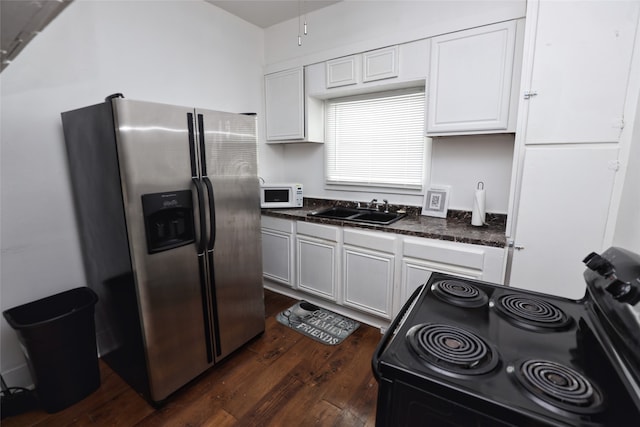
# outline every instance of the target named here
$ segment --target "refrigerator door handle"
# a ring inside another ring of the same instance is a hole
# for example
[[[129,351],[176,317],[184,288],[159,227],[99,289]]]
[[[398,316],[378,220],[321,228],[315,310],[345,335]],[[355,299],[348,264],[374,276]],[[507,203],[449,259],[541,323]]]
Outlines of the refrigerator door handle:
[[[207,250],[209,251],[213,251],[215,245],[216,235],[216,224],[215,205],[214,196],[213,185],[210,179],[204,175],[203,180],[207,189],[207,192],[209,204],[210,228],[209,243],[208,241]]]
[[[196,178],[198,176],[197,173],[196,154],[195,145],[195,137],[194,128],[193,113],[187,113],[187,118],[189,141],[190,164],[191,170],[191,174],[192,178]]]
[[[206,250],[207,239],[206,234],[206,215],[204,207],[205,207],[202,185],[201,181],[197,178],[192,178],[192,181],[196,189],[197,198],[198,202],[199,220],[200,236],[197,250],[199,256],[203,255]]]
[[[200,164],[202,176],[205,177],[207,176],[207,168],[205,146],[205,138],[204,123],[204,119],[202,114],[197,114],[198,122],[198,129],[200,152]]]
[[[207,175],[206,148],[205,143],[204,116],[198,113],[197,118],[201,176],[207,191],[209,214],[210,224],[209,222],[210,230],[209,239],[206,248],[207,261],[209,274],[209,285],[210,283],[209,293],[211,300],[211,312],[212,316],[214,345],[217,358],[222,354],[221,347],[218,312],[216,289],[215,272],[213,252],[216,235],[216,221],[214,195],[213,186],[211,181]],[[210,343],[210,337],[208,337],[206,342]]]
[[[206,187],[209,206],[210,232],[207,247],[207,259],[209,267],[209,277],[211,302],[211,309],[213,320],[213,333],[216,355],[218,357],[222,354],[219,325],[215,273],[214,258],[213,253],[216,237],[216,222],[215,205],[213,185],[207,174],[206,149],[205,142],[204,119],[203,114],[197,114],[200,155],[200,163],[202,178]]]
[[[200,237],[197,250],[198,254],[199,276],[204,326],[204,330],[206,346],[207,361],[210,365],[213,361],[213,354],[211,334],[212,327],[209,312],[209,293],[207,287],[207,272],[205,254],[207,241],[206,234],[206,218],[204,198],[204,191],[201,180],[198,178],[197,169],[193,113],[187,113],[189,140],[189,145],[192,181],[196,189],[198,205],[199,217]]]
[[[207,361],[210,365],[213,361],[213,355],[211,333],[211,320],[209,316],[209,310],[206,274],[206,264],[204,254],[198,254],[199,273],[200,281],[202,308],[204,323],[204,332],[206,345]]]
[[[200,157],[200,165],[202,177],[207,190],[209,207],[210,225],[210,231],[209,240],[207,246],[207,251],[213,251],[215,243],[216,229],[215,225],[216,221],[215,214],[215,207],[213,186],[210,179],[209,180],[207,171],[206,150],[205,141],[204,118],[203,114],[198,114],[197,116]]]
[[[211,336],[212,322],[209,313],[209,292],[207,288],[207,272],[205,256],[207,239],[206,238],[206,218],[205,214],[202,184],[198,178],[192,178],[197,194],[199,210],[200,226],[200,239],[197,250],[198,252],[199,276],[202,300],[202,306],[207,357],[207,362],[212,364],[213,358],[212,341]],[[217,320],[213,327],[217,328]]]
[[[222,353],[219,325],[219,316],[217,302],[217,296],[216,287],[214,266],[213,255],[213,250],[209,250],[211,251],[207,251],[207,258],[209,267],[210,279],[210,291],[212,303],[211,307],[212,315],[213,319],[214,337],[216,356],[219,357]]]
[[[201,181],[198,177],[197,170],[195,138],[193,115],[193,113],[187,113],[188,136],[189,142],[190,161],[192,180],[196,190],[198,205],[199,219],[200,237],[197,250],[199,256],[204,255],[206,248],[207,241],[206,234],[206,217],[203,190]]]

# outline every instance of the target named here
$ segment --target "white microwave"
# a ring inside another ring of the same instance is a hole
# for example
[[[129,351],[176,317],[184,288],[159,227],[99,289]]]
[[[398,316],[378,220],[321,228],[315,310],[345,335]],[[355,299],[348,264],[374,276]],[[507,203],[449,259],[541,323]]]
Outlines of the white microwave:
[[[297,208],[303,206],[303,188],[302,184],[292,183],[266,183],[261,185],[260,198],[261,208]]]

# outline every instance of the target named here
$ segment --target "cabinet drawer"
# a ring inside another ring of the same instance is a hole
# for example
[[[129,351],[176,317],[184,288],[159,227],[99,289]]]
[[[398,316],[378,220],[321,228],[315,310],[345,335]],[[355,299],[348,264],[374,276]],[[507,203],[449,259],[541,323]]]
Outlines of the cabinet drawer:
[[[298,234],[302,234],[330,241],[337,242],[339,237],[340,232],[340,228],[336,226],[330,226],[299,221],[297,223],[297,230]]]
[[[403,256],[408,257],[426,260],[453,265],[457,265],[482,271],[484,264],[484,252],[481,248],[467,247],[462,247],[444,242],[432,241],[425,241],[414,239],[405,239],[404,245]]]
[[[265,216],[261,216],[261,222],[262,228],[278,231],[285,233],[294,233],[294,222],[290,220]]]
[[[394,234],[377,233],[353,230],[351,229],[344,229],[344,245],[351,245],[389,253],[395,253],[395,248],[396,238]]]

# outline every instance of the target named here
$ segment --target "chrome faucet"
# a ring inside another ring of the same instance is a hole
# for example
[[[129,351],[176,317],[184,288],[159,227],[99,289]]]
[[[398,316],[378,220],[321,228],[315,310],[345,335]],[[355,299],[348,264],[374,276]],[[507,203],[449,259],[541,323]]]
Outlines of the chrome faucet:
[[[383,199],[383,203],[384,211],[386,213],[390,212],[388,210],[388,201],[387,199]]]
[[[377,205],[376,207],[377,199],[374,198],[369,204],[369,208],[371,208],[376,209]]]

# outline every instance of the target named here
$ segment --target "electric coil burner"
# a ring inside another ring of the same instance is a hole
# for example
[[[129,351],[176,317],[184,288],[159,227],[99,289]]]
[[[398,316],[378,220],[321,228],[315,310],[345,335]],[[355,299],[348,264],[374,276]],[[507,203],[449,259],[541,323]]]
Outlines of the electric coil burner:
[[[589,269],[584,273],[588,291],[584,298],[578,301],[433,272],[426,284],[417,289],[401,310],[381,341],[373,358],[373,371],[379,383],[376,426],[612,426],[619,427],[640,425],[640,256],[613,247],[601,255],[592,254],[584,260]]]
[[[446,374],[457,375],[476,375],[486,373],[495,368],[498,362],[497,354],[483,339],[475,334],[460,328],[439,324],[427,324],[413,326],[406,334],[409,344],[419,357],[433,369]]]
[[[551,361],[534,359],[520,362],[515,366],[511,365],[506,368],[507,372],[514,375],[518,383],[524,387],[534,401],[552,411],[566,411],[570,413],[596,413],[601,409],[602,401],[602,396],[599,390],[590,380],[574,369]]]
[[[477,287],[469,283],[457,280],[443,280],[432,284],[431,287],[432,292],[439,298],[446,302],[463,307],[481,307],[486,305],[488,298],[486,294]]]
[[[572,319],[567,316],[562,310],[551,303],[541,299],[529,296],[516,294],[508,294],[500,297],[496,303],[492,301],[489,305],[495,309],[510,322],[522,328],[540,331],[551,330],[561,330],[569,327],[572,323]]]

